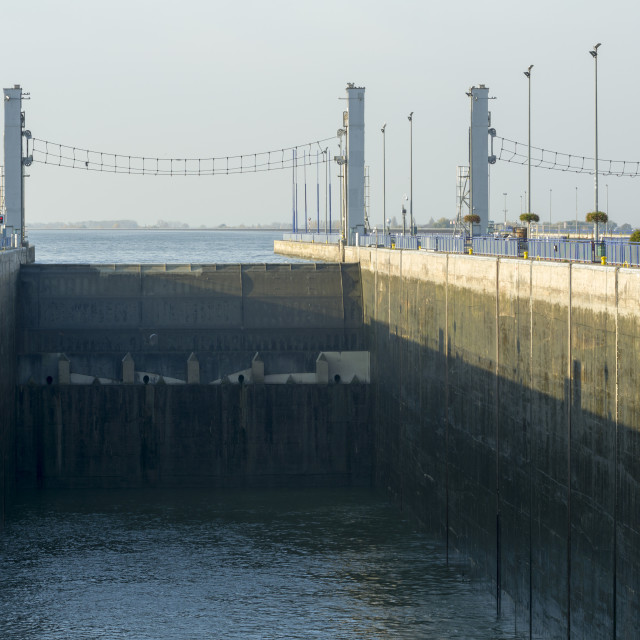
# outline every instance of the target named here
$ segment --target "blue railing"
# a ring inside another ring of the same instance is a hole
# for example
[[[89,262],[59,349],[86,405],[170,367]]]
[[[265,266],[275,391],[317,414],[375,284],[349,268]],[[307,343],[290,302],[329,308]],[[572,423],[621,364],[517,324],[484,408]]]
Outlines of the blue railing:
[[[390,235],[379,233],[374,234],[360,235],[358,238],[358,242],[359,246],[364,247],[374,247],[391,248],[391,244],[393,239]]]
[[[615,240],[605,240],[605,254],[607,258],[607,262],[610,264],[626,266],[640,266],[640,244],[626,242]]]
[[[473,254],[480,255],[488,255],[512,257],[517,257],[522,255],[526,249],[526,240],[518,238],[502,238],[487,236],[481,236],[471,238]]]
[[[392,238],[392,243],[395,243],[395,249],[401,249],[416,250],[421,247],[420,238],[416,236],[398,235]]]
[[[525,239],[521,238],[504,238],[492,236],[478,236],[471,238],[450,235],[426,234],[418,236],[394,235],[375,233],[358,236],[358,245],[362,247],[377,247],[410,250],[426,250],[447,253],[465,254],[470,247],[474,255],[480,255],[508,257],[524,257],[526,251],[529,259],[591,263],[599,263],[602,257],[606,257],[607,264],[640,267],[640,243],[630,243],[625,239],[608,238],[597,243],[588,239],[546,238]],[[340,233],[322,234],[289,233],[284,235],[284,239],[290,241],[337,244],[340,238]]]
[[[538,259],[567,261],[591,263],[600,260],[601,256],[605,255],[602,243],[596,243],[591,240],[573,240],[548,238],[546,239],[532,239],[528,240],[528,254],[530,258]]]

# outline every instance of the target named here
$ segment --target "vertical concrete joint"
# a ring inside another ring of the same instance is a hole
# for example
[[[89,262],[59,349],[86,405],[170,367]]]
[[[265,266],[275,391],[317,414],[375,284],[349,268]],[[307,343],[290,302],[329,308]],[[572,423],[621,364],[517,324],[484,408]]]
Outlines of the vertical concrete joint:
[[[257,351],[252,360],[251,367],[251,372],[252,382],[256,384],[263,384],[265,379],[264,374],[264,363],[262,358]]]
[[[67,356],[63,352],[60,356],[58,363],[58,384],[70,384],[70,361]]]
[[[200,372],[199,361],[197,357],[193,351],[189,357],[187,361],[187,384],[200,384]]]
[[[123,383],[128,384],[133,384],[134,382],[135,363],[130,353],[127,353],[122,361],[122,379]]]

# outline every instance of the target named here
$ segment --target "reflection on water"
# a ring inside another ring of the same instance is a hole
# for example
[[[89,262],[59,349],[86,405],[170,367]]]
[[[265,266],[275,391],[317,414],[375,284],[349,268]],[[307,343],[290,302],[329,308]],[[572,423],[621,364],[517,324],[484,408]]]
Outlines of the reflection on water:
[[[465,578],[460,567],[445,565],[442,549],[412,530],[380,496],[364,490],[278,491],[177,491],[46,492],[21,495],[0,538],[0,637],[5,640],[91,638],[164,639],[251,638],[515,638],[513,619],[495,619],[495,605],[482,589]]]

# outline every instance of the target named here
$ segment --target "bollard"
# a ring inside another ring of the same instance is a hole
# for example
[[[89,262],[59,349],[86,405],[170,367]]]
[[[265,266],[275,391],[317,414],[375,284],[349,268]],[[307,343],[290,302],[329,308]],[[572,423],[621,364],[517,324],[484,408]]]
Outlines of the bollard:
[[[470,247],[468,251],[469,255],[472,255],[473,253],[473,249],[471,248]]]
[[[607,260],[606,256],[602,256],[601,259],[601,265],[604,266],[607,264]]]
[[[525,251],[523,255],[523,256],[525,260],[528,259],[528,251]]]

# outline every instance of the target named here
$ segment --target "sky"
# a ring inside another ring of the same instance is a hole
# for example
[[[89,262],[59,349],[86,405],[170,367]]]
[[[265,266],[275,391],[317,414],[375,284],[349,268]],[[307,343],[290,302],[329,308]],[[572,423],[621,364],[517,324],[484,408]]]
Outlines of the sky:
[[[4,3],[1,14],[0,67],[4,88],[19,84],[31,95],[24,105],[28,130],[39,139],[112,153],[181,158],[247,154],[288,147],[334,136],[341,123],[347,82],[365,87],[365,160],[370,172],[370,216],[372,225],[382,225],[382,125],[386,122],[386,217],[399,216],[403,197],[410,189],[410,131],[407,116],[413,111],[413,211],[417,223],[456,215],[456,166],[468,163],[469,87],[483,83],[490,88],[492,123],[498,135],[527,144],[528,82],[523,73],[531,63],[531,145],[557,151],[594,157],[594,62],[588,51],[599,41],[598,74],[599,158],[640,162],[640,86],[636,45],[640,6],[632,0],[540,0],[534,4],[500,0],[474,1],[278,0],[183,0],[176,2],[141,0],[31,0],[27,3]],[[192,225],[259,224],[292,220],[291,170],[233,176],[179,177],[115,175],[32,164],[26,183],[26,220],[32,222],[132,219],[147,225],[164,219]],[[545,221],[570,220],[581,219],[594,208],[594,176],[532,168],[531,209]],[[513,220],[524,210],[527,168],[498,161],[491,169],[490,218],[498,221]],[[614,221],[640,227],[640,178],[599,177],[599,205]],[[308,211],[317,211],[315,168],[308,171]],[[331,167],[336,194],[337,168]]]

